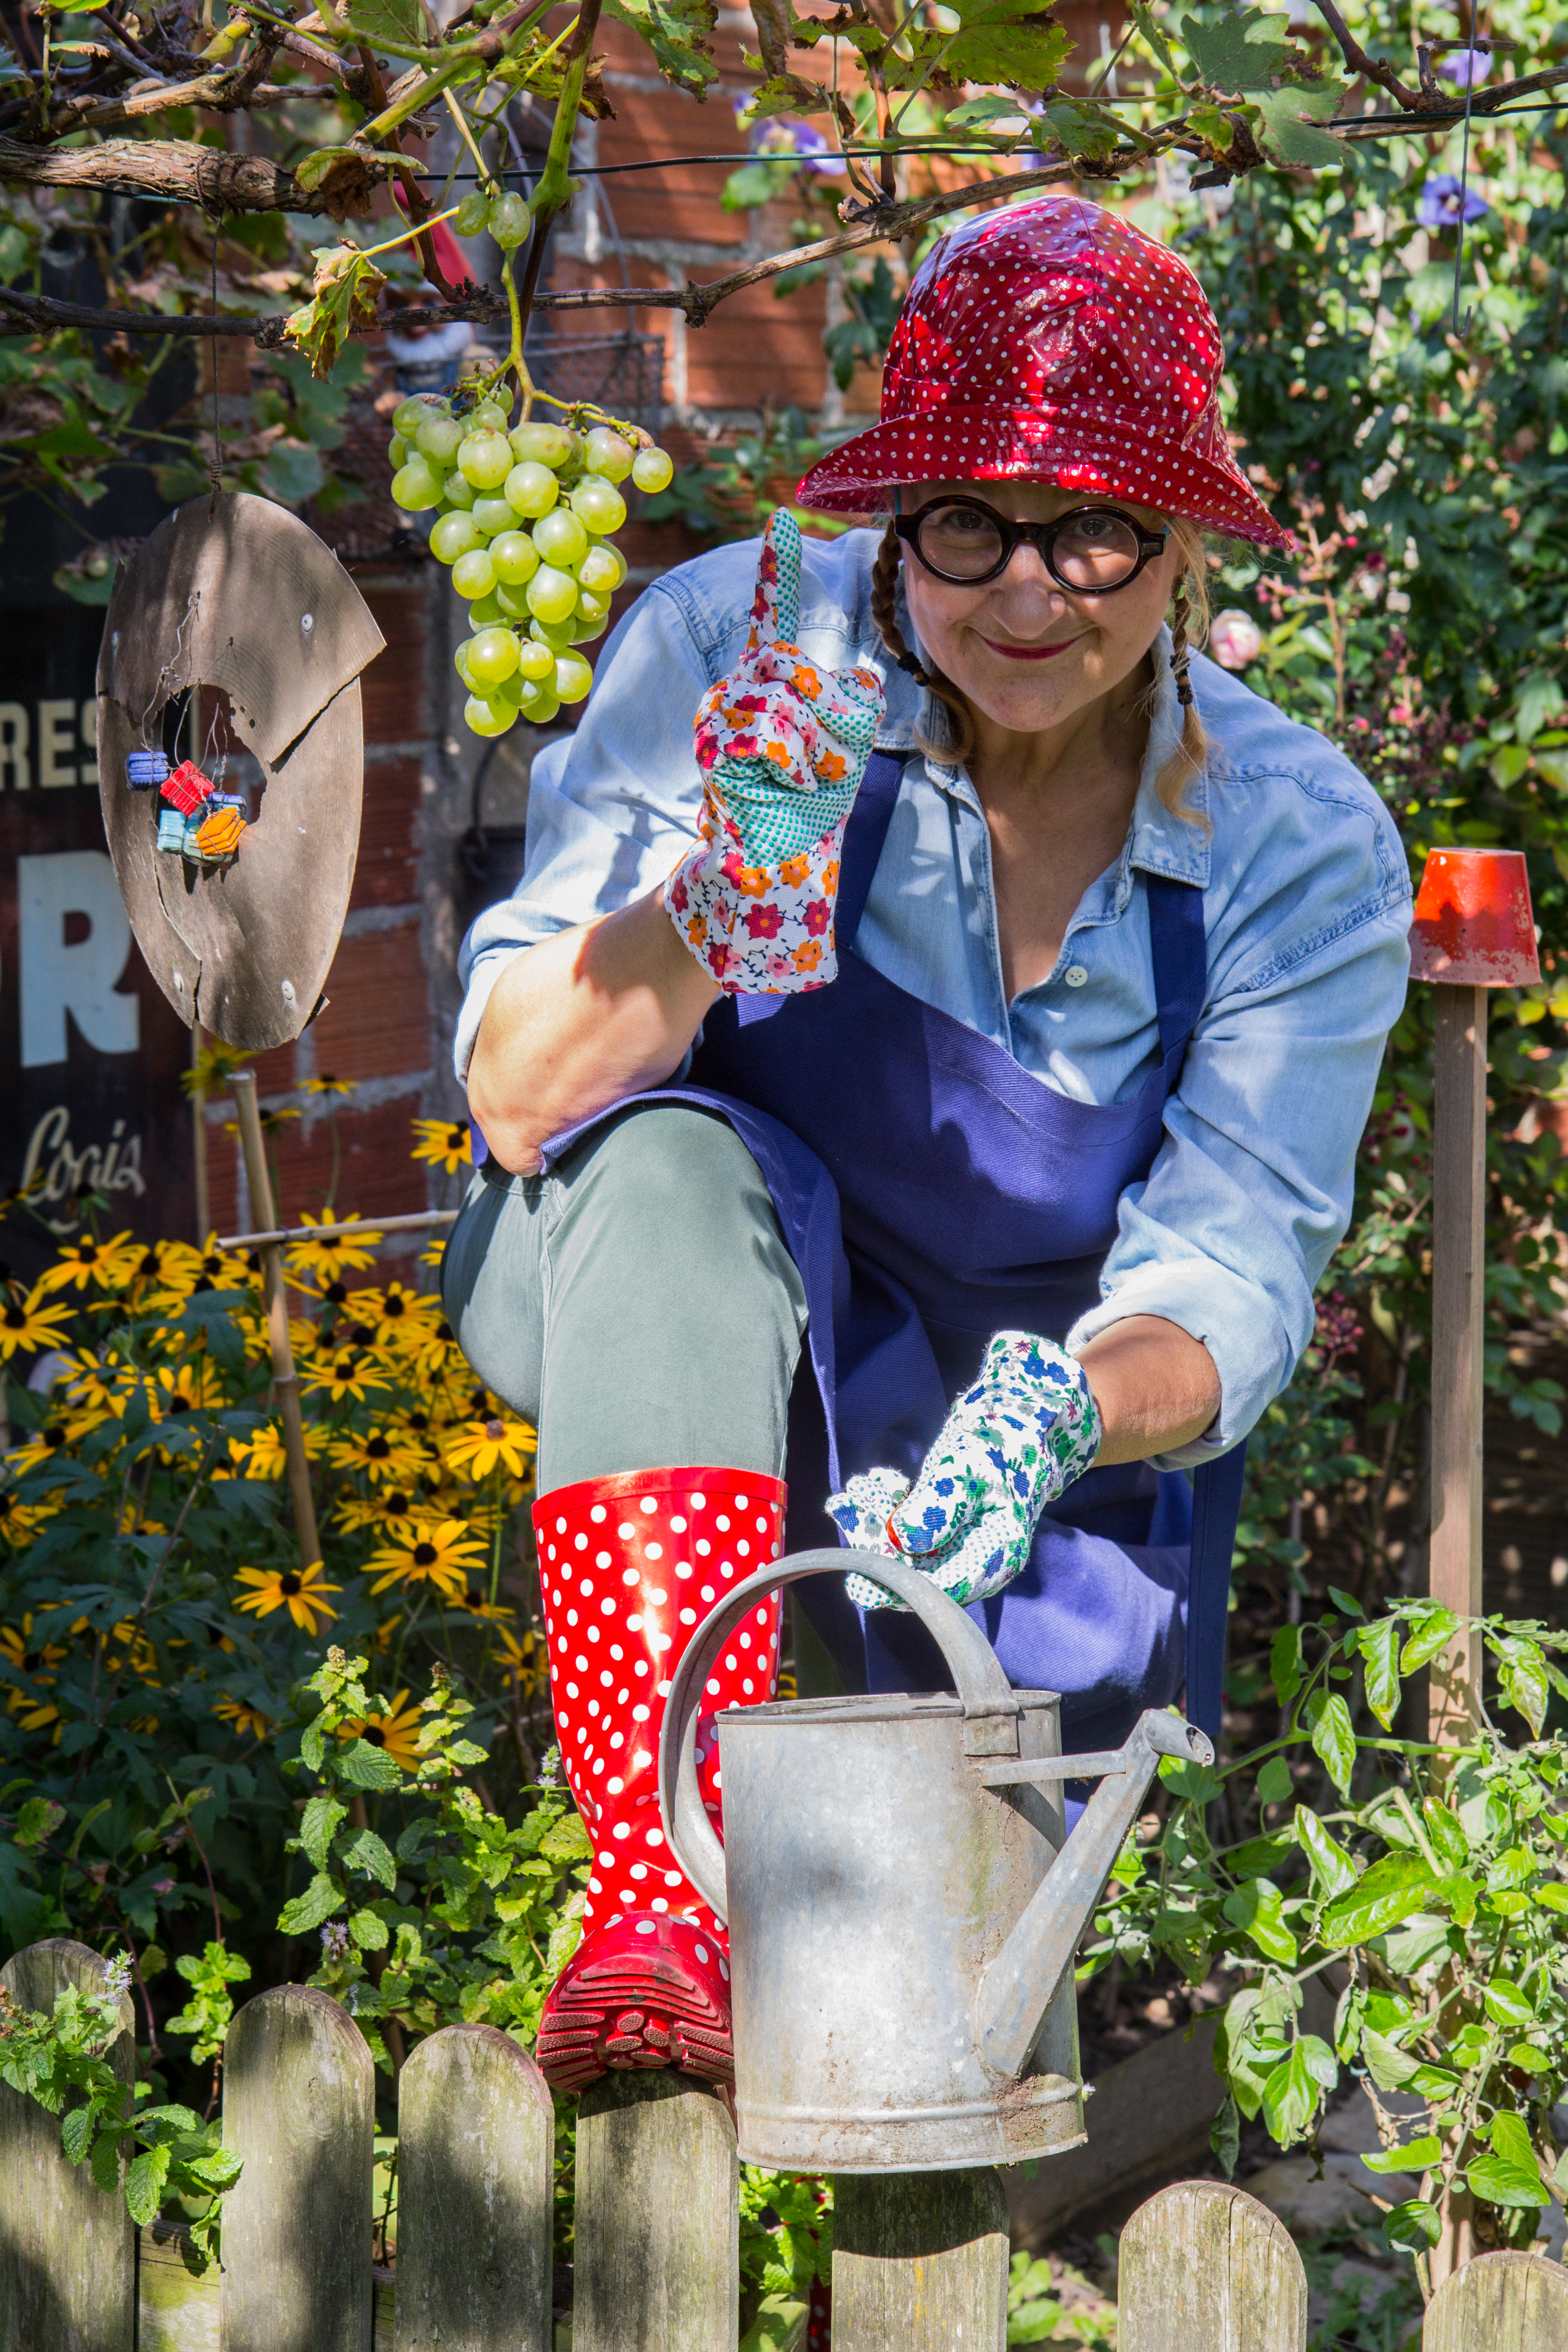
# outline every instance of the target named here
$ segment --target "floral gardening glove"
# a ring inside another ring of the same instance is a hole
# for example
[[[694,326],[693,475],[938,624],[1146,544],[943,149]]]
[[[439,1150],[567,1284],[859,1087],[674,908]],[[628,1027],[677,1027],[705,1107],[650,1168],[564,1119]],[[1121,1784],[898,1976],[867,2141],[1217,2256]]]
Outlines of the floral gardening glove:
[[[747,651],[734,671],[705,695],[695,722],[696,752],[706,782],[698,841],[664,885],[664,907],[689,950],[729,993],[784,994],[827,985],[837,975],[833,922],[843,832],[885,709],[884,689],[868,669],[821,670],[793,642],[798,630],[801,535],[793,519],[782,509],[770,517],[763,541]]]
[[[1054,1342],[1016,1332],[1001,1332],[990,1339],[977,1381],[955,1402],[912,1487],[896,1472],[878,1468],[849,1479],[844,1494],[828,1498],[828,1512],[854,1548],[909,1558],[961,1607],[999,1592],[1025,1569],[1039,1516],[1093,1461],[1101,1443],[1101,1419],[1081,1365]],[[859,1572],[850,1572],[845,1585],[851,1602],[863,1609],[905,1606]]]

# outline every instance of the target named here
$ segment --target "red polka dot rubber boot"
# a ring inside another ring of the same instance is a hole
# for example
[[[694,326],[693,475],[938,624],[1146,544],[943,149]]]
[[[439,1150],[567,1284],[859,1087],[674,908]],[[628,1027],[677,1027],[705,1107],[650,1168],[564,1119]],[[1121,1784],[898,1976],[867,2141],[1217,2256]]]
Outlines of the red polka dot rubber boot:
[[[662,1833],[658,1794],[658,1745],[672,1675],[697,1626],[726,1590],[780,1555],[786,1486],[781,1480],[727,1468],[666,1468],[580,1482],[539,1498],[533,1507],[555,1723],[566,1780],[595,1845],[581,1943],[552,1988],[541,2021],[537,2063],[553,2088],[574,2092],[613,2069],[677,2067],[724,2084],[733,2084],[727,1934],[676,1864]],[[774,1695],[781,1599],[775,1592],[733,1633],[705,1687],[711,1709],[763,1703]],[[721,1833],[719,1742],[711,1711],[699,1717],[696,1749],[703,1802]]]

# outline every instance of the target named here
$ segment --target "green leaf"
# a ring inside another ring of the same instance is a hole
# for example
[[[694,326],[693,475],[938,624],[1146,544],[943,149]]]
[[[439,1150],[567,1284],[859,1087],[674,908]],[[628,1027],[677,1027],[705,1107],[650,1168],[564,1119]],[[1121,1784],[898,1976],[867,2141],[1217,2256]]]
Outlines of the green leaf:
[[[714,0],[604,0],[603,16],[630,26],[646,42],[666,80],[700,99],[719,77],[709,39],[718,24]]]
[[[1315,2036],[1301,2035],[1287,2057],[1269,2075],[1263,2088],[1263,2116],[1272,2137],[1284,2147],[1304,2134],[1321,2103],[1322,2094],[1336,2087],[1340,2070],[1330,2047]]]
[[[125,2200],[132,2220],[140,2226],[146,2226],[157,2218],[171,2158],[170,2147],[165,2143],[145,2150],[132,2162],[125,2179]]]
[[[1322,1915],[1322,1936],[1331,1948],[1339,1949],[1368,1941],[1426,1907],[1439,1892],[1439,1882],[1421,1855],[1401,1850],[1380,1858],[1359,1880],[1355,1886],[1332,1901]]]
[[[1508,2053],[1509,2063],[1527,2073],[1537,2075],[1554,2072],[1556,2061],[1526,2041],[1513,2043]]]
[[[1429,1796],[1422,1803],[1422,1819],[1430,1842],[1439,1859],[1459,1868],[1468,1861],[1469,1843],[1462,1823],[1457,1814],[1439,1800]]]
[[[323,381],[330,377],[343,344],[356,327],[368,331],[377,326],[380,294],[387,283],[385,275],[353,244],[321,248],[316,257],[310,302],[288,316],[283,335],[310,359],[313,376]],[[305,177],[309,169],[321,163],[320,177],[342,156],[338,151],[326,150],[296,167],[295,176],[304,187],[313,184]]]
[[[62,2146],[68,2161],[74,2166],[85,2161],[90,2153],[97,2119],[93,2107],[84,2105],[69,2112],[64,2117],[61,2129]]]
[[[1400,1702],[1401,1682],[1398,1661],[1399,1643],[1402,1626],[1398,1618],[1387,1617],[1362,1628],[1357,1644],[1363,1662],[1366,1695],[1369,1706],[1385,1729],[1390,1729]]]
[[[1233,1925],[1241,1927],[1265,1957],[1285,1966],[1293,1966],[1299,1957],[1296,1938],[1283,1922],[1281,1892],[1265,1877],[1251,1881],[1233,1893],[1223,1905],[1223,1916]]]
[[[1401,1659],[1401,1672],[1407,1675],[1432,1661],[1447,1645],[1459,1628],[1460,1621],[1456,1614],[1439,1606],[1425,1616],[1405,1646]]]
[[[955,82],[1000,83],[1032,91],[1051,89],[1071,48],[1071,37],[1055,23],[1049,6],[1034,0],[952,0],[952,11],[962,21],[955,36],[921,25],[911,26],[905,34],[911,55],[907,62],[889,48],[880,60],[889,88],[908,87],[931,66]]]
[[[121,2180],[119,2149],[123,2134],[120,2126],[116,2126],[100,2132],[92,2146],[90,2168],[95,2185],[103,2192],[112,2193],[119,2189]]]
[[[1321,1900],[1332,1900],[1359,1884],[1352,1858],[1309,1808],[1297,1806],[1294,1816],[1294,1828],[1301,1845],[1310,1857],[1315,1884]]]
[[[395,1887],[397,1873],[393,1855],[384,1843],[375,1832],[366,1828],[361,1832],[345,1852],[344,1862],[347,1867],[363,1871],[374,1877],[390,1890]]]
[[[591,1859],[594,1849],[585,1824],[575,1811],[562,1816],[540,1842],[539,1852],[547,1860],[562,1864],[569,1864]]]
[[[1328,1698],[1311,1735],[1311,1744],[1341,1793],[1348,1797],[1356,1758],[1356,1743],[1350,1716],[1343,1697],[1336,1692]]]
[[[337,1764],[343,1778],[355,1786],[369,1790],[384,1792],[400,1787],[404,1780],[403,1772],[394,1759],[382,1749],[361,1738],[357,1738],[340,1752]]]
[[[1335,168],[1345,164],[1348,151],[1339,140],[1315,125],[1333,118],[1345,86],[1336,82],[1315,86],[1289,82],[1278,90],[1258,93],[1257,102],[1263,119],[1263,150],[1277,163],[1318,170]]]
[[[353,1911],[349,1919],[350,1932],[356,1948],[363,1951],[376,1951],[385,1948],[389,1940],[389,1929],[378,1913],[367,1907]]]
[[[1488,2204],[1512,2210],[1538,2209],[1551,2202],[1551,2193],[1533,2162],[1528,2169],[1496,2155],[1475,2159],[1466,2168],[1465,2180],[1472,2194]]]
[[[1506,1700],[1526,1718],[1534,1738],[1541,1738],[1550,1696],[1544,1656],[1538,1643],[1520,1636],[1488,1642],[1498,1662],[1500,1685]]]
[[[1382,2090],[1394,2091],[1409,2083],[1417,2070],[1416,2063],[1389,2038],[1368,2028],[1363,2028],[1362,2037],[1362,2057],[1373,2082]]]
[[[1195,1804],[1205,1805],[1213,1801],[1221,1792],[1223,1782],[1219,1775],[1210,1767],[1172,1757],[1161,1759],[1160,1778],[1177,1796]]]
[[[1289,1705],[1300,1690],[1303,1677],[1301,1628],[1297,1625],[1286,1625],[1275,1635],[1270,1651],[1270,1679],[1281,1705]]]
[[[1493,1979],[1483,1990],[1483,2003],[1489,2014],[1498,2024],[1517,2029],[1534,2023],[1536,2020],[1533,2004],[1519,1986],[1508,1979],[1500,1977]]]
[[[288,1903],[279,1916],[278,1925],[280,1931],[289,1936],[305,1934],[318,1928],[343,1906],[344,1897],[331,1877],[319,1872],[303,1893]]]
[[[1213,2122],[1210,2132],[1210,2149],[1219,2161],[1227,2180],[1233,2179],[1239,2154],[1239,2114],[1235,2097],[1227,2095]]]
[[[1568,1886],[1559,1882],[1545,1884],[1535,1891],[1535,1901],[1550,1910],[1560,1914],[1568,1913]]]
[[[1221,93],[1269,90],[1271,78],[1284,64],[1289,20],[1285,15],[1266,16],[1259,10],[1239,9],[1213,24],[1202,24],[1189,15],[1181,20],[1179,34],[1200,76],[1210,88]]]
[[[1417,2198],[1394,2206],[1384,2219],[1384,2236],[1393,2248],[1415,2253],[1423,2252],[1437,2242],[1442,2228],[1441,2216],[1437,2207]]]
[[[339,1823],[347,1817],[348,1809],[330,1795],[316,1795],[306,1803],[300,1819],[300,1840],[304,1851],[318,1871],[325,1869],[331,1838]]]
[[[403,46],[424,47],[429,42],[429,28],[418,0],[352,0],[348,21],[372,47],[390,41]]]
[[[52,1836],[55,1830],[66,1817],[65,1808],[52,1800],[42,1797],[34,1797],[25,1801],[18,1810],[13,1838],[15,1844],[25,1852],[31,1852]]]
[[[320,490],[326,478],[321,452],[309,443],[287,437],[275,444],[268,455],[262,472],[268,492],[280,503],[292,507],[301,503]],[[229,1482],[244,1491],[244,1482]],[[220,1496],[226,1493],[226,1486],[216,1489]]]
[[[1403,2172],[1421,2173],[1441,2161],[1442,2145],[1436,2135],[1426,2135],[1404,2145],[1378,2153],[1363,2155],[1362,2160],[1367,2169],[1376,2174],[1386,2175]]]
[[[1283,1755],[1276,1754],[1268,1759],[1258,1773],[1256,1785],[1257,1795],[1261,1805],[1289,1801],[1294,1792],[1294,1780],[1288,1761]]]

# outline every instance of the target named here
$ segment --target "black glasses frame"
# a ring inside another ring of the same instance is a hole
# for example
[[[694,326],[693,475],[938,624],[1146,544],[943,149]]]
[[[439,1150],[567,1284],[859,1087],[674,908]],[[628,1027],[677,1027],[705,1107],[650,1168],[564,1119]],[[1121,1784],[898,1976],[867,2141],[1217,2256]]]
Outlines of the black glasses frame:
[[[1107,595],[1131,584],[1152,559],[1163,551],[1169,535],[1165,530],[1151,531],[1122,508],[1110,503],[1092,503],[1077,507],[1048,523],[1016,522],[978,498],[948,496],[929,501],[912,515],[895,515],[892,529],[930,574],[951,584],[970,586],[986,583],[1003,574],[1020,543],[1033,545],[1052,581],[1073,595]],[[1085,515],[1106,515],[1121,521],[1136,535],[1138,558],[1125,578],[1102,587],[1086,587],[1065,578],[1056,566],[1054,551],[1057,539],[1068,525],[1079,522]],[[943,509],[963,507],[982,514],[997,528],[1004,550],[998,561],[984,572],[959,574],[942,571],[930,561],[920,545],[919,533],[927,518]]]

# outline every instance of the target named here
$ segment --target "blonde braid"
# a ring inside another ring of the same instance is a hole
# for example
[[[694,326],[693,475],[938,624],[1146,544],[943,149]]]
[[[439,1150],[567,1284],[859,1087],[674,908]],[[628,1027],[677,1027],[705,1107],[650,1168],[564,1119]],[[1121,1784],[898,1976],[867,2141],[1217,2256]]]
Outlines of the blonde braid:
[[[1208,765],[1211,746],[1195,702],[1188,671],[1194,638],[1201,644],[1207,633],[1209,613],[1205,553],[1201,529],[1191,523],[1174,519],[1169,527],[1186,561],[1173,593],[1171,616],[1173,672],[1182,719],[1182,736],[1163,765],[1155,784],[1162,804],[1186,823],[1203,823],[1185,805],[1186,786]]]

